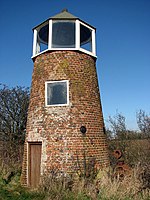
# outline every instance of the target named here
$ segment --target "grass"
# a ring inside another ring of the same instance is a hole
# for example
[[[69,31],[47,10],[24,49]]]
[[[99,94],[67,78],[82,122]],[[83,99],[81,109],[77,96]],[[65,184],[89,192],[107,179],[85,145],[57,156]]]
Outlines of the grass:
[[[100,171],[96,174],[95,178],[87,177],[80,177],[76,173],[76,177],[68,178],[67,179],[63,177],[58,179],[57,175],[53,176],[51,175],[47,176],[43,179],[43,183],[40,186],[38,190],[34,191],[30,191],[29,189],[21,187],[20,182],[20,172],[16,173],[11,178],[9,181],[6,181],[4,177],[6,172],[0,171],[0,200],[150,200],[150,168],[147,164],[143,169],[139,166],[132,169],[130,173],[123,178],[125,179],[120,180],[119,177],[114,177],[112,172],[109,168],[106,170]]]
[[[150,188],[143,187],[143,183],[139,177],[139,173],[141,173],[141,168],[140,170],[138,167],[133,170],[132,171],[129,175],[125,176],[123,180],[120,180],[118,176],[114,178],[109,174],[109,170],[107,171],[99,171],[95,179],[92,179],[83,177],[79,177],[75,179],[76,180],[72,182],[70,186],[70,191],[68,188],[68,183],[70,183],[70,181],[63,179],[64,180],[58,179],[57,179],[51,176],[46,178],[44,181],[45,182],[40,188],[42,192],[45,191],[46,195],[48,198],[48,200],[54,200],[52,199],[59,200],[150,200]]]
[[[6,182],[3,175],[0,176],[0,200],[44,200],[45,196],[43,193],[35,191],[34,192],[30,192],[26,189],[22,187],[21,188],[20,181],[20,173],[19,173],[12,177],[11,182],[7,183]]]
[[[28,192],[24,190],[26,189],[23,189],[9,190],[5,188],[1,188],[0,191],[0,200],[44,200],[45,196],[40,194],[36,192]]]
[[[26,189],[20,186],[20,184],[18,180],[19,177],[15,177],[9,184],[4,183],[4,182],[1,178],[0,183],[0,200],[150,200],[150,192],[148,189],[139,192],[140,184],[141,184],[136,178],[133,173],[132,177],[126,177],[123,181],[119,181],[119,179],[112,180],[110,177],[108,177],[106,173],[101,173],[103,174],[99,174],[99,176],[95,182],[91,183],[83,179],[78,180],[77,182],[72,185],[72,189],[70,190],[62,186],[62,182],[58,181],[54,181],[51,185],[47,185],[46,189],[44,184],[38,191],[29,191]],[[95,188],[97,187],[99,191],[98,194]]]

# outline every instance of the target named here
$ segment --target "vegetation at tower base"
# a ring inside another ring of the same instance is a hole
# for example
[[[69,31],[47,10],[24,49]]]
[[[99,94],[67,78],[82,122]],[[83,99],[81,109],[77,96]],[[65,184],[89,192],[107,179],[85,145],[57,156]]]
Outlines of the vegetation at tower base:
[[[33,191],[26,188],[21,187],[19,183],[19,177],[17,174],[7,185],[3,180],[0,175],[0,199],[3,200],[52,200],[54,199],[59,200],[119,200],[149,200],[150,195],[150,191],[148,183],[144,179],[150,174],[145,174],[146,170],[138,166],[132,170],[129,176],[126,176],[121,182],[118,177],[114,178],[110,169],[106,169],[98,172],[94,179],[89,177],[79,177],[76,173],[76,177],[71,177],[61,176],[59,177],[56,170],[43,178],[43,182],[38,189]]]

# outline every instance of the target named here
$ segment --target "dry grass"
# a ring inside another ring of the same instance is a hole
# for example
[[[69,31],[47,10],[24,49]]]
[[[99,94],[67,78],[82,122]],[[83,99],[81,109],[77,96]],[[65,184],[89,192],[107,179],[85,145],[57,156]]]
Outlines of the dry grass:
[[[2,200],[9,199],[10,194],[12,199],[17,200],[20,198],[20,200],[24,199],[28,200],[37,199],[38,195],[41,199],[46,200],[106,200],[150,200],[150,164],[145,166],[138,166],[133,169],[130,174],[127,175],[122,179],[113,176],[113,172],[110,168],[104,171],[99,171],[97,175],[94,179],[90,177],[81,177],[77,174],[72,177],[58,176],[57,172],[43,178],[43,184],[41,184],[39,190],[35,193],[26,192],[23,188],[21,189],[18,182],[17,188],[16,185],[16,177],[19,181],[19,177],[14,176],[8,184],[5,184],[3,179],[0,179],[0,184],[1,188],[0,192],[0,196],[4,195],[3,196]]]
[[[93,180],[88,178],[78,177],[77,174],[74,178],[73,176],[73,181],[70,179],[63,177],[62,179],[58,179],[53,177],[50,177],[44,180],[45,182],[42,186],[42,192],[45,191],[49,200],[53,199],[58,200],[70,200],[68,199],[75,200],[89,200],[87,199],[94,200],[149,200],[150,198],[150,188],[143,185],[143,182],[141,174],[143,173],[141,167],[137,166],[139,167],[134,168],[130,174],[131,175],[126,175],[122,181],[119,177],[113,177],[110,171],[111,170],[103,171],[99,171],[96,178]]]
[[[142,184],[138,176],[138,169],[134,169],[131,173],[130,175],[126,175],[123,180],[119,180],[121,179],[119,177],[113,178],[109,177],[108,174],[104,174],[99,181],[100,197],[103,199],[116,199],[120,200],[125,199],[137,199],[135,200],[141,199],[141,194],[140,196],[142,185]],[[147,193],[146,194],[147,196]]]

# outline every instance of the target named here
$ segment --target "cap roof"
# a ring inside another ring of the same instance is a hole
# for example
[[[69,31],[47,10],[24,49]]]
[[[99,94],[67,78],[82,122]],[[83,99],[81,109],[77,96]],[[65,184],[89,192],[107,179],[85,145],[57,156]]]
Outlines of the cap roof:
[[[50,18],[55,19],[77,19],[79,18],[75,16],[70,13],[69,13],[67,9],[63,9],[61,12],[56,15]]]
[[[56,19],[60,20],[58,19],[65,19],[68,20],[66,19],[70,20],[68,19],[72,20],[75,19],[73,20],[78,19],[84,23],[90,26],[95,29],[96,28],[90,25],[84,21],[75,16],[70,13],[69,13],[67,9],[63,9],[61,12],[56,15],[49,18],[43,22],[33,28],[33,30],[39,26],[43,24],[49,20],[52,19],[53,20],[54,19],[58,20]]]

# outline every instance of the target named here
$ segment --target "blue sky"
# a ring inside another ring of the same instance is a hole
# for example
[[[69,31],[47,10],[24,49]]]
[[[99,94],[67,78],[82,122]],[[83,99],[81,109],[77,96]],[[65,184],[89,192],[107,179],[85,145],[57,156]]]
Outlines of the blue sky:
[[[136,128],[136,111],[142,109],[149,113],[150,111],[150,0],[80,0],[13,0],[0,0],[0,82],[9,86],[30,86],[32,77],[33,63],[31,58],[32,54],[32,28],[48,18],[60,12],[62,9],[67,8],[69,12],[97,28],[96,36],[97,52],[97,69],[102,103],[104,118],[107,119],[109,115],[114,116],[117,110],[123,114],[126,117],[128,128]]]

